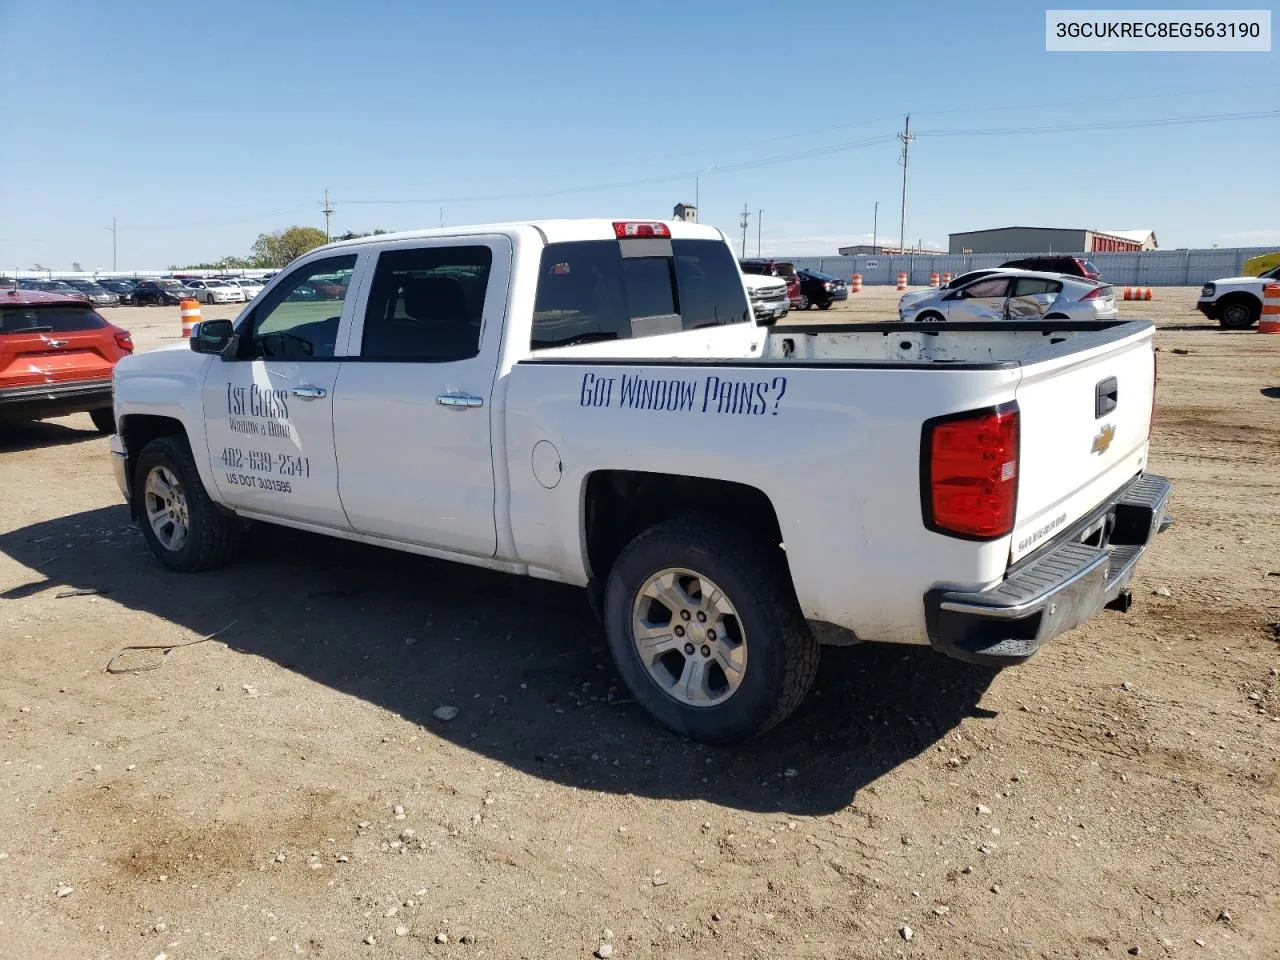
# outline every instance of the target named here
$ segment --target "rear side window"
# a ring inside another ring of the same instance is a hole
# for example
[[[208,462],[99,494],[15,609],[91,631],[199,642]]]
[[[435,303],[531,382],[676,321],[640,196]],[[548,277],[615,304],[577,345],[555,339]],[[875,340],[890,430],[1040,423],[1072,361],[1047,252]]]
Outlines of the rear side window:
[[[0,334],[33,333],[58,333],[100,329],[107,326],[106,321],[93,310],[73,305],[55,305],[51,306],[20,306],[0,307]]]
[[[379,255],[365,317],[361,356],[366,359],[393,361],[448,362],[468,359],[478,354],[485,296],[492,262],[492,251],[487,245],[414,248],[384,251]]]
[[[1042,278],[1024,277],[1016,278],[1012,296],[1020,297],[1044,294],[1057,294],[1062,288],[1062,283]]]
[[[672,257],[623,257],[620,242],[609,240],[551,244],[543,249],[534,314],[531,347],[537,349],[596,341],[634,338],[750,320],[750,314],[737,264],[725,243],[709,240],[671,240]]]

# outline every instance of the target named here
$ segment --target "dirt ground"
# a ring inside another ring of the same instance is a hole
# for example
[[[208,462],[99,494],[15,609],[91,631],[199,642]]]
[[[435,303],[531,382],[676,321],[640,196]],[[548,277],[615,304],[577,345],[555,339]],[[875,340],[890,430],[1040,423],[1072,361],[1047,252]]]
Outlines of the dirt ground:
[[[697,747],[656,728],[621,689],[598,628],[578,591],[294,533],[264,530],[246,559],[219,572],[185,577],[160,568],[131,524],[109,472],[107,445],[83,415],[0,431],[0,716],[0,958],[588,957],[608,940],[615,958],[873,958],[1280,957],[1280,511],[1280,337],[1222,332],[1194,312],[1195,290],[1159,288],[1152,303],[1122,304],[1123,314],[1157,320],[1161,381],[1151,469],[1174,478],[1176,524],[1147,554],[1130,614],[1104,613],[1020,666],[994,675],[922,649],[872,646],[825,650],[816,689],[797,714],[767,737],[730,751]],[[177,309],[118,309],[110,314],[147,350],[176,338]],[[893,319],[894,291],[873,287],[845,307],[804,319]],[[140,674],[103,671],[123,645],[182,643],[217,631],[217,639],[176,650],[127,653],[118,667],[156,666]],[[432,717],[442,703],[459,709],[450,723]]]

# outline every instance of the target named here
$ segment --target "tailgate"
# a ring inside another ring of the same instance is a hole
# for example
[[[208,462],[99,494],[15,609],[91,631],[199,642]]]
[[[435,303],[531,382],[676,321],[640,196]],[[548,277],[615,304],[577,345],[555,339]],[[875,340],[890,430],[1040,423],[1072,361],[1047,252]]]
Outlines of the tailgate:
[[[111,378],[114,360],[107,355],[106,338],[102,329],[61,333],[13,334],[0,336],[0,388],[44,383]]]
[[[1145,468],[1155,385],[1153,339],[1154,328],[1150,327],[1086,350],[1026,363],[1016,393],[1021,422],[1018,500],[1011,544],[1011,563],[1030,553],[1080,519]]]

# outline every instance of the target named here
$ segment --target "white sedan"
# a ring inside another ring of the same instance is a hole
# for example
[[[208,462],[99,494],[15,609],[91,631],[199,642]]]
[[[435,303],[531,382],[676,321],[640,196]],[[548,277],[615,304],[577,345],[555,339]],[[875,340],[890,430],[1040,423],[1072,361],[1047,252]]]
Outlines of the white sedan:
[[[227,281],[213,279],[207,280],[197,280],[188,281],[186,286],[193,291],[196,299],[207,304],[230,303],[244,302],[247,298],[243,290],[238,286]]]
[[[997,272],[977,277],[964,283],[902,298],[899,305],[900,318],[905,321],[962,321],[1113,320],[1119,315],[1112,287],[1101,282],[1078,277],[1032,271],[1002,269]]]
[[[224,281],[239,287],[243,291],[245,301],[253,299],[264,287],[264,283],[252,278],[228,278]]]

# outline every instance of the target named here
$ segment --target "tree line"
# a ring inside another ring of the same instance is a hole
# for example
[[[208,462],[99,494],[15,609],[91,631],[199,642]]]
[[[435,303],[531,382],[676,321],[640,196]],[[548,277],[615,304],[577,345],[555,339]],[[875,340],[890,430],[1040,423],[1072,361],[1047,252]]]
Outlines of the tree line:
[[[326,238],[324,231],[308,226],[293,226],[273,232],[260,234],[253,244],[248,257],[228,256],[211,263],[190,264],[184,267],[171,265],[170,269],[211,269],[222,270],[280,268],[313,249],[331,241]],[[386,234],[387,230],[377,229],[369,233],[349,232],[333,237],[332,241],[347,240],[368,236]]]

